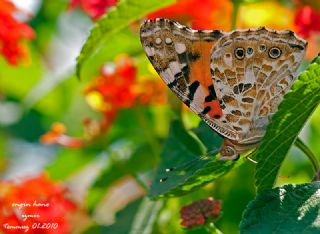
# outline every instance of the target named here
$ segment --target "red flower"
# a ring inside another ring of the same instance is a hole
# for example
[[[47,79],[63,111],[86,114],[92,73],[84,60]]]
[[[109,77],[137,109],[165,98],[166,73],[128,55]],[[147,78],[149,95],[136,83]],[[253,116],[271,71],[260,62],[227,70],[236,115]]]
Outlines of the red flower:
[[[35,35],[33,29],[27,24],[23,22],[19,22],[15,19],[13,15],[17,12],[17,10],[14,5],[10,2],[6,0],[0,0],[0,52],[6,57],[7,61],[11,64],[17,64],[20,58],[24,58],[28,55],[28,51],[22,43],[22,39],[33,39]]]
[[[135,87],[136,69],[134,65],[133,60],[129,57],[125,55],[121,55],[115,59],[114,63],[107,64],[102,67],[101,73],[93,83],[89,85],[85,92],[88,101],[91,106],[95,109],[101,111],[105,113],[112,112],[117,112],[119,109],[132,107],[134,105],[136,96]]]
[[[180,211],[180,215],[182,220],[181,225],[190,229],[196,227],[207,224],[215,220],[219,217],[221,210],[221,200],[215,200],[211,197],[209,197],[209,198],[196,201],[189,205],[182,207]]]
[[[1,233],[7,234],[16,233],[23,233],[28,229],[27,233],[34,234],[44,233],[47,234],[63,234],[70,233],[71,227],[67,216],[74,212],[77,207],[75,203],[69,199],[66,198],[66,189],[59,184],[51,182],[44,174],[36,177],[26,179],[20,183],[6,182],[0,182],[1,191],[0,196],[0,227]],[[40,222],[40,226],[44,223],[55,224],[50,228],[44,229],[34,226]]]
[[[229,30],[231,26],[231,17],[232,5],[230,1],[202,0],[203,1],[193,0],[179,0],[174,4],[159,10],[147,16],[149,19],[156,18],[168,18],[179,22],[183,24],[189,25],[193,28],[198,29],[218,29]]]
[[[82,8],[82,10],[88,14],[92,19],[97,20],[105,13],[107,9],[115,5],[117,1],[115,0],[71,0],[70,4],[70,8],[73,9],[76,7],[78,7]]]
[[[295,18],[295,23],[297,27],[298,31],[297,33],[303,37],[308,38],[309,38],[312,33],[316,32],[320,32],[320,12],[315,11],[312,7],[308,6],[304,6],[297,11]]]

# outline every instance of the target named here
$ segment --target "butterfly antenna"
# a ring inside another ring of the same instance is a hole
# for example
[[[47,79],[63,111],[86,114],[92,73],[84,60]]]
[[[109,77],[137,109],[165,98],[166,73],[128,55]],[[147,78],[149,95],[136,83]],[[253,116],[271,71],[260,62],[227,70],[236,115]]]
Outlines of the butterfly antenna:
[[[256,147],[255,149],[246,156],[244,158],[251,162],[255,164],[259,163],[258,162],[251,158],[249,157],[252,156],[256,153],[257,149]]]
[[[214,155],[218,153],[220,149],[213,149],[206,153],[206,155],[202,155],[187,162],[181,165],[176,167],[166,168],[165,171],[166,173],[170,173],[174,172],[178,173],[182,170],[185,171],[197,162],[201,160],[205,160],[209,159],[209,157]],[[164,177],[160,179],[159,182],[162,183],[166,181],[167,181],[168,177]]]
[[[164,171],[168,173],[174,171],[180,171],[178,170],[182,169],[186,170],[195,163],[201,160],[205,160],[209,159],[209,157],[214,155],[219,152],[219,149],[214,149],[212,150],[211,150],[204,155],[200,155],[200,156],[189,161],[184,163],[183,164],[176,167],[168,168],[164,169],[166,170]]]

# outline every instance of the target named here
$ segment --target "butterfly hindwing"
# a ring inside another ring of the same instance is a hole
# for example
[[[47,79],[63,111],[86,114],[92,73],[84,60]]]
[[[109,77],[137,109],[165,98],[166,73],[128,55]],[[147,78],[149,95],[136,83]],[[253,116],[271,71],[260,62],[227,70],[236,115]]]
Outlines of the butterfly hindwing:
[[[212,52],[211,69],[216,86],[216,94],[221,103],[221,107],[223,111],[223,115],[221,119],[226,121],[239,133],[239,143],[251,143],[259,141],[264,134],[267,126],[276,110],[284,95],[290,88],[296,76],[296,72],[304,56],[306,47],[306,42],[296,37],[294,33],[290,31],[275,31],[267,29],[265,27],[243,31],[234,31],[219,40]]]

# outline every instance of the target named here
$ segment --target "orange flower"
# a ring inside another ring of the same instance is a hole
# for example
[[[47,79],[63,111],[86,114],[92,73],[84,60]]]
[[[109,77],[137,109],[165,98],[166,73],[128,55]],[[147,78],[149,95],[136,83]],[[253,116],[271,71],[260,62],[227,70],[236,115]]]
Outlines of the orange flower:
[[[231,19],[232,5],[230,1],[226,0],[222,1],[210,0],[204,0],[200,1],[194,0],[178,0],[176,3],[152,13],[153,14],[148,15],[148,19],[157,18],[168,18],[179,22],[183,24],[188,25],[196,29],[216,29],[229,30],[231,26]]]
[[[128,108],[133,106],[136,96],[134,89],[136,73],[136,69],[134,65],[133,60],[129,57],[125,55],[121,55],[116,58],[114,63],[104,65],[99,76],[89,86],[85,91],[86,98],[89,104],[92,108],[103,112],[116,111],[122,108]]]
[[[117,1],[115,0],[71,0],[70,5],[69,5],[71,9],[78,7],[82,8],[82,10],[88,14],[93,20],[98,20],[107,10],[109,8],[115,5]]]
[[[139,83],[139,91],[138,96],[137,98],[140,103],[144,105],[150,105],[165,104],[167,101],[166,96],[167,86],[158,78],[157,80],[153,79],[147,79]]]
[[[66,127],[61,123],[54,123],[51,128],[50,131],[41,136],[40,141],[45,144],[56,144],[70,148],[79,148],[84,146],[86,142],[82,140],[77,138],[71,137],[65,134],[66,132]]]
[[[137,77],[137,69],[132,58],[127,55],[120,55],[115,58],[113,63],[106,64],[102,67],[100,75],[88,85],[84,92],[87,103],[95,110],[101,112],[104,117],[100,120],[85,119],[84,123],[85,127],[85,138],[90,141],[100,136],[109,129],[111,125],[117,116],[118,112],[122,109],[134,107],[137,103],[145,105],[161,104],[165,103],[165,95],[166,88],[160,79],[154,80],[149,78],[139,79]]]
[[[113,63],[109,63],[104,65],[101,70],[101,74],[94,80],[89,85],[84,91],[86,100],[87,102],[93,109],[103,113],[103,117],[102,120],[98,120],[86,119],[84,122],[86,139],[91,140],[99,136],[108,130],[117,115],[118,111],[124,108],[129,108],[134,106],[136,100],[137,94],[135,90],[136,80],[136,68],[132,59],[126,55],[120,55],[115,58]]]
[[[10,2],[6,0],[0,0],[0,51],[6,58],[9,63],[14,65],[17,64],[20,58],[26,58],[28,54],[27,48],[23,45],[22,40],[27,39],[33,39],[35,36],[33,29],[26,23],[17,21],[14,17],[14,15],[17,11],[14,5]]]
[[[43,174],[33,178],[28,178],[19,183],[14,183],[10,181],[4,182],[5,181],[0,182],[0,227],[1,233],[8,234],[17,233],[17,234],[26,232],[32,234],[40,233],[53,234],[66,234],[71,232],[71,226],[67,216],[73,213],[77,209],[77,205],[71,200],[66,198],[66,189],[60,185],[49,180],[50,179]],[[39,222],[41,227],[44,223],[53,224],[50,228],[42,229],[38,226],[36,226]]]

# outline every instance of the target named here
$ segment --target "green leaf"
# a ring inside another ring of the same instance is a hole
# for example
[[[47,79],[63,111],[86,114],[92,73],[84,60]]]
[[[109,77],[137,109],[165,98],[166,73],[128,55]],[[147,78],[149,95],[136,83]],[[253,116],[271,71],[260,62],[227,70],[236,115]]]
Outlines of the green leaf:
[[[239,165],[243,162],[243,158],[236,162],[232,161],[224,161],[216,160],[216,156],[202,157],[201,156],[206,154],[207,150],[210,151],[213,149],[219,149],[223,139],[220,137],[204,123],[200,124],[198,128],[193,131],[199,136],[197,137],[194,133],[186,131],[179,120],[174,120],[171,125],[171,126],[168,138],[165,140],[161,157],[162,160],[157,174],[152,184],[149,192],[149,196],[154,199],[164,196],[170,197],[175,196],[180,196],[188,193],[224,175],[234,167]],[[204,145],[199,139],[200,138],[208,145]],[[169,172],[165,169],[174,169]],[[210,139],[216,139],[211,141]]]
[[[143,234],[153,233],[153,226],[156,221],[161,208],[162,208],[164,202],[160,201],[153,202],[148,199],[149,198],[144,198],[137,211],[134,219],[132,223],[131,228],[129,233],[132,234],[138,234],[145,233]]]
[[[102,65],[109,61],[113,61],[116,56],[120,54],[127,54],[131,56],[135,56],[135,58],[137,54],[142,54],[142,49],[140,41],[139,41],[136,33],[132,32],[129,27],[128,27],[114,34],[110,35],[106,41],[100,45],[98,50],[92,55],[86,61],[81,68],[81,77],[87,80],[96,76],[98,70],[98,73]]]
[[[133,0],[120,0],[117,6],[109,10],[95,25],[92,29],[88,38],[81,50],[80,54],[77,59],[77,65],[76,72],[79,79],[81,75],[80,72],[83,65],[88,59],[91,56],[98,50],[101,44],[133,22],[140,19],[150,12],[174,2],[173,0],[152,0],[147,1]]]
[[[272,188],[277,177],[278,172],[283,161],[291,146],[294,142],[302,128],[312,113],[320,102],[320,56],[314,60],[314,63],[310,64],[306,71],[302,73],[292,87],[290,92],[286,94],[271,122],[268,127],[265,135],[261,142],[260,146],[257,151],[256,156],[258,163],[256,167],[255,182],[258,192]]]
[[[247,234],[254,234],[258,233],[262,234],[267,233],[279,233],[283,234],[302,233],[307,234],[316,233],[320,233],[320,183],[318,182],[296,185],[288,185],[270,190],[265,191],[258,195],[254,201],[250,202],[243,215],[243,219],[240,225],[240,233]]]

